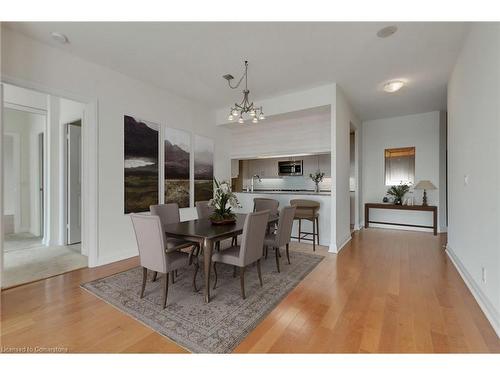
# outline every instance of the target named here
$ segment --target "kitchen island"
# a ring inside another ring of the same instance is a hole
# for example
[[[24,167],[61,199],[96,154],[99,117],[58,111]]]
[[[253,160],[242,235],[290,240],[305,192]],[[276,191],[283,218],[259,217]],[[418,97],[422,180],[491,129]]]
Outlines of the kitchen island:
[[[331,227],[330,223],[331,211],[331,192],[321,192],[317,193],[312,191],[293,191],[271,190],[249,192],[245,191],[235,193],[242,207],[234,210],[235,212],[242,213],[247,213],[253,211],[254,204],[253,201],[254,198],[271,198],[279,201],[279,208],[290,205],[290,200],[295,199],[306,199],[320,202],[319,217],[319,235],[320,245],[326,246],[330,246],[330,237]],[[312,222],[303,219],[302,224],[302,231],[312,232]],[[295,221],[292,232],[292,236],[298,236],[298,221]],[[304,241],[305,244],[312,244],[312,241]]]

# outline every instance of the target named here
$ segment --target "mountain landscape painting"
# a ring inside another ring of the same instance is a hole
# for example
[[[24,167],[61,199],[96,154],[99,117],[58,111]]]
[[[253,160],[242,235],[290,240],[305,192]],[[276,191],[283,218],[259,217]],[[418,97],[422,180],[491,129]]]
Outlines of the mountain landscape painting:
[[[127,213],[149,211],[149,206],[158,203],[159,193],[159,125],[138,119],[131,116],[124,116],[124,212]]]
[[[195,202],[209,200],[213,198],[213,167],[214,147],[214,143],[212,139],[206,137],[195,135],[194,140],[194,198]]]
[[[190,137],[190,133],[177,129],[167,127],[164,141],[165,149],[165,203],[178,203],[180,208],[190,207],[190,152],[191,146]]]

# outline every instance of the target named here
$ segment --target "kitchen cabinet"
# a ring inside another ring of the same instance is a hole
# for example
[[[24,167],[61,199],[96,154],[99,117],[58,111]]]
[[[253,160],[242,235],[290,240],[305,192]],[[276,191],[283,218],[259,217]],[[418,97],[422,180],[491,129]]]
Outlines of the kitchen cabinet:
[[[237,178],[239,175],[239,160],[235,159],[232,159],[231,162],[231,178]]]
[[[253,160],[249,160],[248,163],[249,167],[249,171],[248,176],[249,178],[254,175],[258,175],[262,178],[274,178],[278,176],[278,163],[276,159],[257,159]]]

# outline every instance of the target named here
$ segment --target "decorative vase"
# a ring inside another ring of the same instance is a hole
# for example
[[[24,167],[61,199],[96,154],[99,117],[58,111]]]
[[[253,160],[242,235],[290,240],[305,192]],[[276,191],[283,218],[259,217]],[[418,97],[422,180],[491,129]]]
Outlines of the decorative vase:
[[[402,199],[400,198],[395,198],[394,200],[394,204],[397,205],[402,205]]]
[[[317,181],[315,184],[315,192],[317,193],[321,192],[320,191],[319,183]]]

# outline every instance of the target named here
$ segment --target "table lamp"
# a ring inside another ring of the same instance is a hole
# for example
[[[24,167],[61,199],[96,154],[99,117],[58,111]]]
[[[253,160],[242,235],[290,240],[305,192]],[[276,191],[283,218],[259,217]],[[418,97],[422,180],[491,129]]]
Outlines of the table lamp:
[[[417,183],[414,188],[416,190],[424,190],[423,195],[423,201],[422,205],[425,206],[429,205],[427,203],[426,189],[427,190],[433,190],[438,189],[428,180],[422,180]]]

